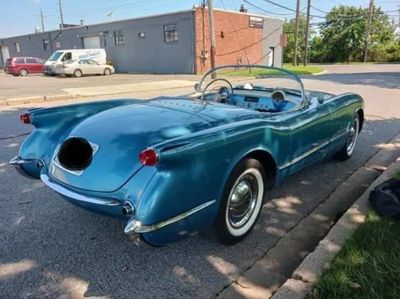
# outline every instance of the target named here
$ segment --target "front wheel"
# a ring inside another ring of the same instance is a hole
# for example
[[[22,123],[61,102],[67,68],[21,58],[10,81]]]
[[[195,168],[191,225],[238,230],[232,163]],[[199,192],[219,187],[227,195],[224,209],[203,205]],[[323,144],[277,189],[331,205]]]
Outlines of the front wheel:
[[[111,73],[111,69],[109,68],[105,68],[104,73],[104,75],[110,75]]]
[[[256,222],[260,213],[262,206],[265,188],[265,175],[263,167],[259,161],[251,158],[248,158],[241,161],[234,169],[228,179],[225,187],[216,221],[216,230],[217,236],[221,243],[228,245],[232,245],[242,240],[250,233]]]
[[[27,76],[28,75],[28,71],[26,69],[22,69],[19,71],[19,75],[22,76]]]
[[[78,78],[82,76],[82,71],[80,69],[76,69],[73,74],[74,74],[74,77]]]
[[[349,159],[351,156],[354,150],[357,141],[360,128],[360,120],[358,114],[356,114],[352,123],[348,130],[347,139],[347,141],[343,148],[336,154],[336,158],[343,161]]]

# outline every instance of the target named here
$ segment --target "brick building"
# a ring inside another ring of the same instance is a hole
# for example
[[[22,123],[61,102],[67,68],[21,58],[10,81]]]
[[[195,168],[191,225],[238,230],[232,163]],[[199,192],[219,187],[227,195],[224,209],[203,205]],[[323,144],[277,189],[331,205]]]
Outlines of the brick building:
[[[108,58],[112,60],[117,71],[122,72],[169,73],[202,73],[210,69],[208,13],[207,8],[195,7],[193,9],[171,13],[92,25],[86,25],[14,37],[0,39],[0,68],[7,58],[17,56],[32,56],[47,59],[55,50],[86,48],[105,48]],[[216,65],[231,64],[259,64],[281,66],[282,49],[279,44],[283,24],[283,20],[248,13],[215,9]]]

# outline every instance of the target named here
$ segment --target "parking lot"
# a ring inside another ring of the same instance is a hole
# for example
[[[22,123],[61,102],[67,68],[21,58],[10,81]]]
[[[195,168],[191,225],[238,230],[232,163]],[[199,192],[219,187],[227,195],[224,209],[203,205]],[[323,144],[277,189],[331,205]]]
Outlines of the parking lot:
[[[351,91],[361,94],[365,101],[366,123],[352,158],[345,162],[329,160],[306,169],[292,176],[266,195],[267,201],[254,232],[242,242],[232,247],[218,244],[212,231],[205,232],[184,241],[161,248],[152,248],[133,238],[127,238],[123,233],[124,224],[117,220],[94,214],[69,204],[40,182],[21,177],[7,162],[16,154],[30,127],[18,123],[18,116],[26,107],[9,108],[0,112],[0,297],[66,297],[165,298],[203,298],[214,297],[265,254],[299,222],[322,202],[348,177],[358,169],[384,145],[400,132],[400,65],[382,65],[344,66],[326,66],[329,72],[325,75],[304,77],[305,88],[335,93]],[[0,92],[8,96],[19,93],[15,89],[27,87],[27,94],[59,91],[65,88],[99,86],[112,82],[116,84],[131,83],[135,80],[146,82],[177,79],[175,75],[162,76],[121,74],[107,77],[61,78],[34,76],[23,78],[6,77],[2,74],[0,78]],[[157,90],[146,93],[146,97],[162,95],[164,91]],[[194,76],[182,75],[182,80],[195,80]],[[133,93],[131,97],[141,97],[141,93]]]

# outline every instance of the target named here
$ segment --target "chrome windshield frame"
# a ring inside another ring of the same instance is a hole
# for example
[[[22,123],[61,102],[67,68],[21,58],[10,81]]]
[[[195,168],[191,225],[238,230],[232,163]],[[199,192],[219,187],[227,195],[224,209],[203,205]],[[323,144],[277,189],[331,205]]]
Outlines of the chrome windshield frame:
[[[227,65],[219,66],[209,70],[209,71],[205,73],[197,84],[196,84],[198,89],[197,92],[201,92],[201,97],[203,97],[203,93],[202,86],[205,80],[208,76],[212,77],[212,74],[221,69],[228,68],[238,68],[236,69],[245,68],[261,68],[278,71],[286,74],[291,78],[296,81],[299,85],[301,94],[301,106],[305,105],[305,104],[309,103],[309,99],[308,99],[304,90],[304,86],[302,81],[298,75],[282,68],[275,67],[262,65],[248,64],[241,64],[239,65]]]

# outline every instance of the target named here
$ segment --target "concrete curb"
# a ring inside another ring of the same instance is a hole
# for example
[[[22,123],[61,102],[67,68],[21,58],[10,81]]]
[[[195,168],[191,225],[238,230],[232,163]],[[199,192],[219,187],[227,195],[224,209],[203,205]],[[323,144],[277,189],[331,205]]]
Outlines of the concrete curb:
[[[318,73],[312,74],[312,76],[316,76],[321,75],[328,73],[328,71],[326,70],[324,70]]]
[[[272,297],[273,299],[294,298],[304,298],[311,290],[326,269],[328,269],[330,264],[334,258],[340,251],[346,242],[353,234],[360,224],[364,223],[367,213],[371,209],[368,200],[370,191],[378,185],[393,176],[400,167],[400,158],[399,158],[389,166],[370,186],[363,194],[339,220],[332,228],[323,240],[319,244],[314,251],[310,253],[293,273],[292,278],[287,280]]]

